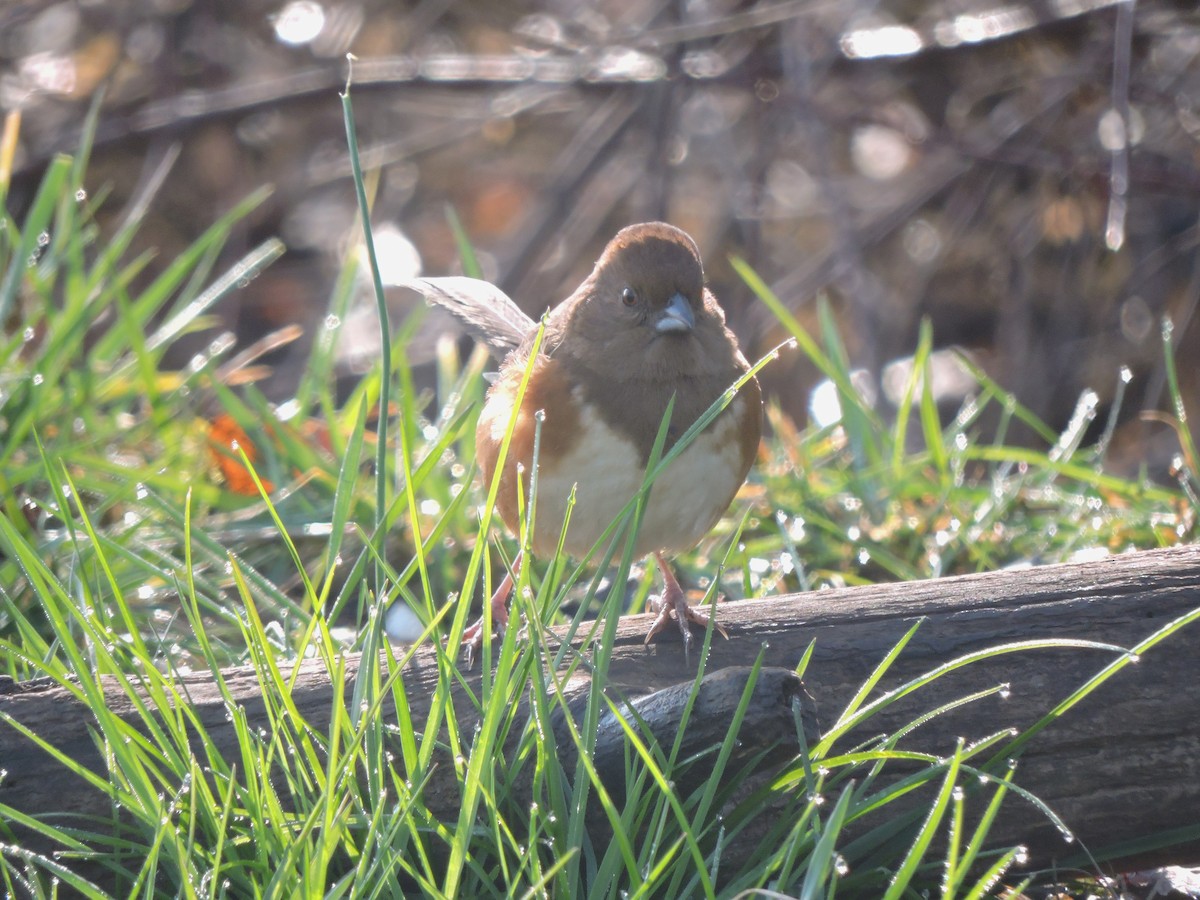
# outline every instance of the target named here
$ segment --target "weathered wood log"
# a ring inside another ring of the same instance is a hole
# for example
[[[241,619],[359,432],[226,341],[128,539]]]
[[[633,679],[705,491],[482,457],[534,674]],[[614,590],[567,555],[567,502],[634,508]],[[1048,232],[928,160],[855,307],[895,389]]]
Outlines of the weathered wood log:
[[[1200,608],[1200,546],[1123,555],[1096,561],[918,582],[829,591],[723,605],[719,615],[730,639],[713,641],[710,670],[751,665],[761,652],[766,665],[793,669],[810,641],[816,644],[805,680],[819,722],[827,727],[875,666],[918,619],[925,619],[882,683],[883,690],[968,653],[1011,642],[1057,638],[1089,639],[1130,648],[1177,618]],[[1193,829],[1187,842],[1159,851],[1151,841],[1122,853],[1125,866],[1200,859],[1200,686],[1200,642],[1193,625],[1151,650],[1042,732],[1023,752],[1016,782],[1050,804],[1091,852],[1102,858],[1117,846],[1175,829]],[[1004,682],[1011,690],[936,718],[913,734],[920,746],[946,755],[959,737],[978,738],[1009,726],[1024,729],[1117,657],[1112,651],[1060,647],[1003,654],[956,670],[888,708],[857,739],[898,728],[920,713],[962,696]],[[0,801],[28,815],[108,813],[108,803],[5,722],[0,720]],[[41,682],[0,684],[0,711],[43,737],[67,755],[99,770],[102,763],[89,732],[92,714],[60,687]],[[678,640],[642,646],[648,618],[638,615],[621,621],[608,676],[614,688],[636,698],[691,679]],[[1024,842],[1037,863],[1078,853],[1033,807],[1011,803],[992,835],[998,840]],[[183,677],[182,688],[211,737],[232,756],[235,739],[222,695],[206,674]],[[328,717],[332,687],[321,664],[303,663],[293,696],[301,716],[318,729]],[[755,728],[768,730],[792,719],[788,701],[795,695],[784,671],[769,673]],[[405,678],[410,703],[419,719],[438,675],[431,651],[419,650]],[[224,672],[226,687],[254,725],[264,717],[257,679],[250,669]],[[106,699],[117,715],[132,716],[130,702],[114,684]],[[708,709],[702,718],[722,735],[721,709]],[[478,671],[465,683],[478,687]],[[587,691],[584,678],[573,689]]]

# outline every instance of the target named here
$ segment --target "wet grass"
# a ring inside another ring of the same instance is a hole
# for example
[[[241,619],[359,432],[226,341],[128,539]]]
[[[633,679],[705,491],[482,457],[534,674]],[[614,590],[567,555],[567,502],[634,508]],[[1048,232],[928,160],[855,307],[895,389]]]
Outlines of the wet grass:
[[[991,896],[1023,850],[989,843],[988,824],[1020,784],[998,754],[1012,739],[1006,731],[930,755],[906,750],[906,729],[864,740],[881,706],[922,689],[937,673],[916,679],[882,700],[876,688],[912,633],[899,641],[821,738],[747,799],[731,799],[748,773],[732,769],[722,744],[706,783],[686,797],[672,789],[681,759],[629,727],[626,796],[618,804],[592,767],[595,719],[610,707],[596,691],[567,749],[541,739],[539,726],[566,703],[540,628],[514,629],[486,655],[481,689],[463,700],[458,646],[474,597],[492,586],[495,546],[511,559],[518,544],[492,529],[495,486],[476,487],[472,418],[486,387],[481,356],[461,360],[452,342],[441,343],[431,387],[420,390],[406,351],[415,322],[397,323],[388,358],[339,401],[331,386],[337,328],[321,334],[293,403],[269,404],[250,382],[254,363],[219,336],[181,372],[164,367],[164,352],[178,336],[209,327],[212,304],[250,281],[282,248],[270,240],[224,271],[214,268],[225,236],[264,195],[251,196],[151,279],[146,257],[126,258],[139,218],[101,239],[84,186],[88,149],[53,162],[21,222],[4,214],[0,239],[0,673],[17,680],[48,676],[88,704],[108,766],[98,774],[63,758],[74,777],[107,795],[124,823],[35,820],[0,804],[0,879],[11,895],[280,896],[697,896],[770,890],[801,897]],[[679,565],[701,587],[722,564],[720,589],[732,598],[986,570],[1195,540],[1195,455],[1185,439],[1177,486],[1104,474],[1108,435],[1086,443],[1096,403],[1086,394],[1067,429],[1054,431],[978,370],[972,398],[945,424],[927,385],[934,336],[923,332],[900,408],[887,416],[860,397],[829,315],[818,336],[807,335],[744,262],[736,268],[795,338],[778,352],[807,354],[829,379],[842,407],[837,424],[799,429],[772,407],[759,465],[723,523]],[[625,601],[601,600],[599,575],[563,557],[523,571],[520,613],[545,626],[598,614],[605,619],[590,665],[604,667],[618,613],[640,605],[651,586],[614,528],[612,582],[640,579]],[[252,721],[230,701],[240,753],[226,756],[198,720],[158,711],[185,708],[180,677],[250,663],[255,672],[268,720]],[[421,623],[439,675],[428,713],[414,714],[404,692],[406,650],[387,644],[380,623],[391,602],[406,603]],[[310,658],[341,684],[349,653],[384,654],[386,666],[361,670],[348,697],[335,692],[328,727],[312,727],[290,701],[292,665]],[[449,758],[458,818],[436,815],[421,788]],[[361,274],[352,257],[329,302],[330,323],[340,321]],[[748,828],[764,829],[756,850],[733,868],[724,851]],[[1111,647],[1114,662],[1084,686],[1063,686],[1070,705],[1118,671],[1125,652]],[[931,799],[919,816],[886,812],[921,784]],[[1017,420],[1042,437],[1040,447],[1006,443],[1007,426]],[[137,711],[125,720],[109,709],[113,679]],[[32,853],[16,839],[21,828],[57,850]],[[1171,652],[1167,629],[1139,652]],[[524,770],[506,768],[500,748],[515,746]],[[870,810],[878,827],[845,835]],[[1023,652],[1012,645],[977,655],[984,658]],[[534,786],[518,804],[518,774]],[[885,777],[899,764],[908,768],[901,784]],[[525,722],[514,715],[521,700],[535,713]],[[24,731],[6,712],[1,727]],[[1029,815],[1054,815],[1035,801]]]

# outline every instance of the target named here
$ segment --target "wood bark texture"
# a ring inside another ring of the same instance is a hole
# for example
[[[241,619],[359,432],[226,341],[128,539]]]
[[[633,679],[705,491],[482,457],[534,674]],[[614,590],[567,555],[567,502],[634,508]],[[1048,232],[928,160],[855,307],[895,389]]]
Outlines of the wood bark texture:
[[[1096,561],[908,583],[833,590],[722,605],[718,613],[729,640],[714,639],[710,661],[709,702],[694,715],[696,746],[722,738],[748,668],[761,653],[768,668],[755,695],[746,731],[749,750],[777,744],[772,766],[795,750],[794,700],[801,699],[809,738],[829,725],[882,658],[919,618],[923,622],[880,686],[883,691],[965,654],[1012,642],[1054,638],[1087,639],[1131,647],[1175,619],[1200,607],[1200,546],[1120,555]],[[1076,834],[1071,844],[1033,807],[1011,797],[992,837],[1027,844],[1034,865],[1077,855],[1081,845],[1102,858],[1117,846],[1175,829],[1192,830],[1165,852],[1149,844],[1124,851],[1121,868],[1200,860],[1200,684],[1200,625],[1189,626],[1141,657],[1037,736],[1020,757],[1016,782],[1047,803]],[[1010,685],[1009,693],[966,705],[919,728],[906,745],[948,755],[960,736],[970,741],[1008,727],[1021,729],[1038,720],[1120,654],[1090,649],[1033,649],[1001,655],[957,670],[890,707],[845,746],[900,727],[923,712],[1001,682]],[[109,802],[17,731],[6,719],[0,721],[0,802],[31,816],[109,815]],[[644,647],[648,616],[622,619],[608,675],[614,692],[628,699],[668,691],[639,708],[657,734],[670,741],[684,693],[673,687],[692,679],[677,637]],[[64,754],[102,772],[103,762],[92,737],[93,713],[54,683],[0,681],[0,712],[48,740]],[[200,721],[225,754],[236,757],[236,738],[221,694],[208,673],[183,676],[182,686]],[[293,697],[300,713],[318,732],[327,723],[333,686],[320,663],[303,662]],[[427,708],[437,674],[432,652],[423,647],[405,673],[408,698],[418,720]],[[254,728],[265,716],[256,675],[247,667],[223,672],[228,690]],[[600,746],[614,745],[611,778],[618,781],[624,752],[618,735],[601,733]],[[130,701],[115,684],[107,693],[108,706],[120,716],[134,716]],[[811,641],[816,644],[802,691],[790,673]],[[439,786],[429,784],[430,807],[437,809]],[[577,678],[570,689],[582,697],[588,679]],[[478,669],[465,682],[473,691],[479,687]]]

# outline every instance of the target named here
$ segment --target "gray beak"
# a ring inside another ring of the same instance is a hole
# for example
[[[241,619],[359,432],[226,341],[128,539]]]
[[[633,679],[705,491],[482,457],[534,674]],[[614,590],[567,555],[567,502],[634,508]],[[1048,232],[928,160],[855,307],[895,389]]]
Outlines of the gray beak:
[[[671,298],[668,305],[663,311],[655,324],[655,330],[659,333],[680,333],[692,330],[695,324],[694,314],[688,301],[682,294],[677,292]]]

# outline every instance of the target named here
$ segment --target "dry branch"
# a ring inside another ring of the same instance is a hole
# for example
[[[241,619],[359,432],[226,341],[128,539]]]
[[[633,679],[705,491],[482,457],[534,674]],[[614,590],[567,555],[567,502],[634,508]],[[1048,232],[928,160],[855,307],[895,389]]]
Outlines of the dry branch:
[[[761,684],[751,730],[770,742],[786,735],[795,688],[785,670],[794,667],[811,640],[816,646],[805,681],[819,724],[828,726],[877,663],[918,618],[925,620],[885,680],[885,689],[967,653],[1011,642],[1052,638],[1088,639],[1131,647],[1170,622],[1200,607],[1200,547],[1121,555],[1099,561],[919,582],[836,590],[725,605],[719,614],[730,640],[715,640],[710,665],[713,672],[751,665],[761,652],[771,670]],[[1195,685],[1200,659],[1196,635],[1185,629],[1121,672],[1037,737],[1021,756],[1017,782],[1049,804],[1075,832],[1080,842],[1069,845],[1035,809],[1013,800],[993,837],[1027,843],[1037,863],[1077,854],[1080,843],[1096,854],[1167,830],[1191,827],[1191,841],[1164,852],[1137,848],[1123,852],[1126,865],[1200,859],[1200,693]],[[1097,650],[1060,648],[1001,655],[956,671],[887,709],[869,724],[870,734],[890,732],[919,714],[963,695],[1002,683],[1011,684],[1009,695],[973,703],[926,724],[913,735],[917,746],[948,754],[960,735],[971,740],[1010,726],[1024,729],[1119,655]],[[8,725],[0,721],[0,801],[30,815],[110,812],[107,800],[81,783]],[[91,736],[92,714],[53,683],[0,684],[0,711],[49,740],[64,753],[99,770],[102,763]],[[621,622],[609,676],[616,689],[636,698],[689,680],[679,642],[642,646],[646,617],[631,617]],[[223,699],[208,675],[183,676],[182,685],[201,723],[223,751],[233,755],[235,738]],[[327,723],[332,687],[322,665],[304,663],[293,695],[300,713],[318,732]],[[431,650],[422,649],[405,676],[415,720],[427,709],[437,673]],[[734,685],[696,717],[700,741],[723,736],[723,717],[739,695],[739,673],[723,672],[713,680]],[[258,682],[251,669],[224,672],[227,687],[253,726],[264,717]],[[133,716],[128,698],[114,684],[107,701],[119,715]],[[670,732],[673,703],[665,701],[649,718]],[[430,785],[431,807],[436,809],[437,785]],[[478,688],[478,672],[466,684]]]

